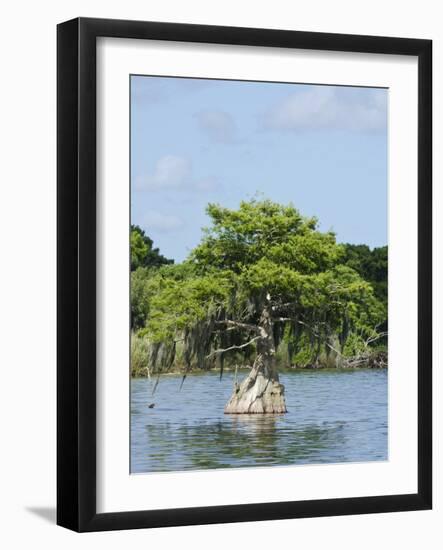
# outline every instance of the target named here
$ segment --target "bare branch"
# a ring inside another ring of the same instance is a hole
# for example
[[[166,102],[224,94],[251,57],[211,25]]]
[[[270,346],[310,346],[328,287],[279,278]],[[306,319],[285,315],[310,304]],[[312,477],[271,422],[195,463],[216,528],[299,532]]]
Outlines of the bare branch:
[[[372,337],[369,337],[365,342],[365,346],[367,346],[372,343],[378,340],[379,339],[384,337],[388,335],[388,334],[387,330],[386,332],[382,332]]]
[[[214,355],[224,353],[231,350],[244,348],[250,345],[257,340],[261,338],[261,336],[257,336],[252,339],[244,344],[238,346],[236,345],[232,346],[228,348],[215,350],[205,357],[209,358]]]

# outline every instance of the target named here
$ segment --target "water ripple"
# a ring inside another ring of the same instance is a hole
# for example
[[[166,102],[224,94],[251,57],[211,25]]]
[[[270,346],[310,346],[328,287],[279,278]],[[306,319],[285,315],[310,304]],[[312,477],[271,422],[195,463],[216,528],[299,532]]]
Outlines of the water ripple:
[[[282,375],[289,413],[284,415],[223,415],[223,408],[231,393],[233,384],[233,373],[227,373],[220,382],[217,373],[205,373],[188,376],[180,392],[179,387],[181,377],[173,375],[162,377],[155,394],[151,396],[152,382],[146,379],[133,379],[131,385],[131,473],[279,465],[374,461],[387,460],[387,370],[335,371],[292,371]],[[154,408],[147,407],[154,402]]]

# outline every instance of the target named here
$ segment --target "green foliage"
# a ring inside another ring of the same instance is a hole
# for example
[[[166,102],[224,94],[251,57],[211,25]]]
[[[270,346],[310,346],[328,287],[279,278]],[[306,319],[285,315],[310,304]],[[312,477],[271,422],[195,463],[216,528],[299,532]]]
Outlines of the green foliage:
[[[131,267],[131,328],[136,329],[144,327],[148,318],[150,300],[155,288],[153,276],[159,267],[172,265],[174,260],[170,260],[161,255],[158,248],[153,248],[153,242],[139,226],[132,225],[130,237]]]
[[[359,273],[361,277],[368,281],[374,289],[374,293],[376,297],[383,306],[384,310],[383,318],[378,327],[380,331],[387,332],[388,326],[387,312],[388,296],[388,246],[371,249],[365,245],[358,245],[346,244],[344,247],[344,256],[343,261],[349,266]],[[379,346],[387,347],[387,336],[377,340],[376,346],[374,343],[373,347]]]
[[[140,376],[150,376],[149,365],[149,350],[150,348],[148,340],[133,332],[131,334],[131,373],[133,377]]]
[[[150,268],[140,267],[131,272],[131,325],[133,329],[137,330],[145,327],[149,316],[151,302],[155,296],[159,294],[167,285],[178,284],[183,281],[193,279],[195,272],[194,268],[191,263],[184,262],[181,264],[167,264]]]
[[[388,256],[388,246],[371,249],[366,245],[358,245],[346,244],[344,247],[344,254],[343,259],[344,263],[358,272],[360,276],[371,283],[378,298],[386,303],[387,299]]]
[[[153,283],[151,275],[152,270],[140,267],[131,273],[131,324],[132,328],[137,329],[144,327],[148,318],[150,300],[154,292]]]
[[[212,366],[217,359],[223,368],[223,360],[246,358],[255,353],[256,347],[254,327],[259,326],[265,308],[272,313],[276,349],[279,360],[295,364],[337,363],[336,359],[364,352],[378,340],[378,329],[386,320],[387,299],[382,286],[386,284],[387,248],[370,251],[369,247],[337,244],[333,233],[318,231],[316,219],[303,217],[292,205],[280,205],[267,200],[254,200],[240,203],[239,209],[233,210],[214,204],[208,205],[207,212],[211,220],[211,226],[204,230],[203,239],[183,264],[173,265],[155,250],[156,261],[145,267],[148,255],[153,253],[152,243],[138,228],[134,228],[134,249],[131,236],[131,259],[138,268],[133,271],[131,281],[132,321],[134,328],[139,329],[138,337],[149,341],[149,363],[153,369],[162,370],[171,366],[178,360],[177,349],[186,368],[194,364],[202,369]],[[213,357],[219,348],[229,351]]]
[[[172,264],[173,260],[168,259],[161,255],[158,248],[153,248],[153,242],[138,225],[131,225],[130,243],[131,255],[131,271],[133,271],[140,267],[158,267],[167,264]]]
[[[153,342],[161,342],[170,339],[177,339],[182,332],[202,321],[216,315],[227,302],[232,293],[232,280],[228,273],[211,273],[185,278],[166,277],[164,271],[157,274],[151,281],[151,287],[154,291],[151,301],[151,314],[146,332]],[[171,275],[176,275],[173,270]]]
[[[330,234],[324,235],[314,231],[317,223],[316,218],[304,218],[292,205],[286,206],[277,204],[267,200],[262,201],[252,200],[247,202],[242,201],[238,210],[231,210],[216,204],[208,204],[207,213],[211,219],[212,226],[206,229],[204,238],[191,255],[191,259],[203,270],[208,268],[227,269],[238,272],[245,266],[249,266],[266,257],[279,263],[289,261],[294,268],[306,263],[314,270],[318,262],[327,261],[334,241],[334,236]],[[319,246],[317,251],[312,244],[307,242],[313,238]]]

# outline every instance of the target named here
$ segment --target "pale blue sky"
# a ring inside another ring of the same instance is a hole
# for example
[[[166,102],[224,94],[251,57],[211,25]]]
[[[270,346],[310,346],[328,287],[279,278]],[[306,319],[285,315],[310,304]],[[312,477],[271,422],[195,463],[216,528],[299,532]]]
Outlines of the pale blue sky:
[[[295,84],[131,76],[131,222],[142,226],[165,256],[181,261],[201,239],[201,228],[209,224],[204,210],[209,201],[236,208],[241,200],[251,198],[257,192],[280,203],[292,203],[305,215],[318,216],[321,230],[335,230],[339,242],[364,243],[372,247],[387,245],[387,90]]]

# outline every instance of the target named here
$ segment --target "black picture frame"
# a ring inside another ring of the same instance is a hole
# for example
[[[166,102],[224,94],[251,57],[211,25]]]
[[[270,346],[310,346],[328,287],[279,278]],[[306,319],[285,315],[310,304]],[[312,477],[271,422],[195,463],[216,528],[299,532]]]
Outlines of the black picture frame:
[[[57,58],[57,194],[57,272],[57,524],[78,532],[295,518],[431,509],[432,504],[432,256],[432,147],[432,44],[430,40],[349,35],[168,23],[79,18],[57,25]],[[112,513],[96,513],[96,209],[96,41],[97,37],[108,37],[256,46],[416,56],[418,60],[418,389],[418,490],[416,494],[219,506]]]

